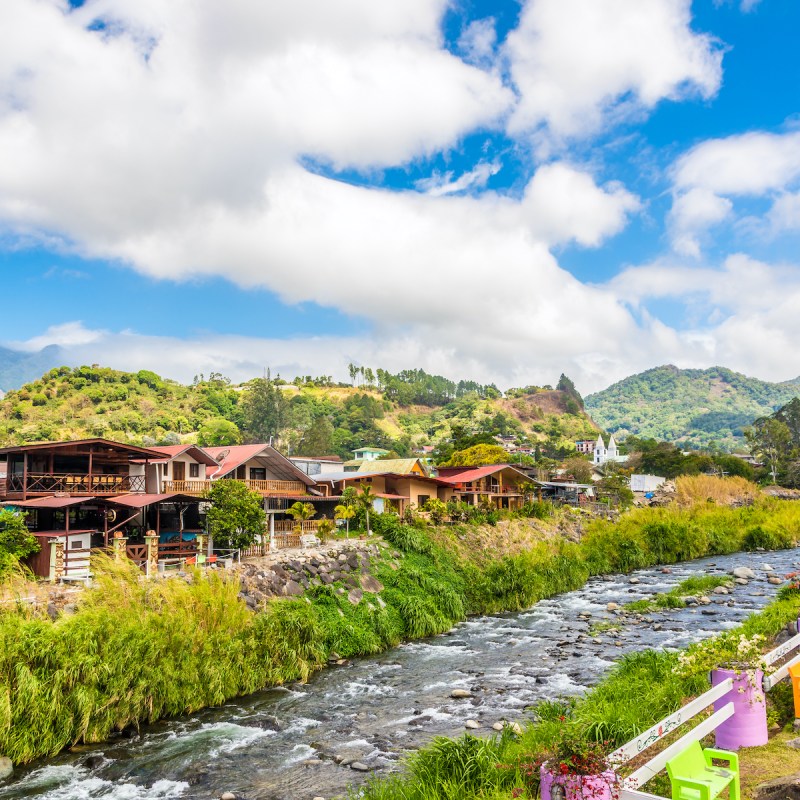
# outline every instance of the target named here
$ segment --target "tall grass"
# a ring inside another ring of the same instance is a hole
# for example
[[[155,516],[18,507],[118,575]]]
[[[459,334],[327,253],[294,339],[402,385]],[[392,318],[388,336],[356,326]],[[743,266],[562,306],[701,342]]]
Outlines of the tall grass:
[[[433,744],[411,756],[401,774],[375,780],[349,795],[352,800],[357,797],[367,800],[471,800],[476,797],[497,800],[536,796],[537,782],[529,767],[546,756],[548,750],[570,729],[589,739],[607,743],[609,751],[630,740],[708,688],[705,677],[677,677],[674,672],[678,654],[661,651],[643,651],[625,656],[602,682],[583,697],[562,702],[546,701],[533,708],[534,721],[524,729],[521,736],[513,736],[508,730],[501,736],[487,739],[479,746],[470,734],[457,739],[437,739]],[[744,633],[773,636],[800,612],[800,593],[787,593],[761,612],[748,618],[741,627]],[[786,707],[780,721],[786,723],[793,715],[792,705],[783,703]]]
[[[101,741],[117,730],[219,704],[235,696],[295,680],[305,680],[334,653],[346,657],[376,653],[405,640],[443,632],[468,615],[522,609],[543,598],[580,587],[593,574],[618,572],[709,554],[731,553],[756,540],[788,545],[800,535],[800,507],[784,501],[770,501],[735,510],[710,504],[683,510],[643,508],[615,523],[593,522],[580,545],[556,538],[504,557],[487,560],[484,554],[450,550],[425,530],[381,519],[383,536],[403,557],[375,559],[372,570],[385,587],[379,597],[368,594],[355,606],[335,586],[310,589],[304,598],[273,601],[255,615],[240,601],[238,578],[219,573],[159,581],[144,580],[134,566],[101,557],[95,564],[96,584],[81,595],[77,611],[52,620],[14,602],[0,606],[0,752],[20,763],[57,752],[73,743]]]

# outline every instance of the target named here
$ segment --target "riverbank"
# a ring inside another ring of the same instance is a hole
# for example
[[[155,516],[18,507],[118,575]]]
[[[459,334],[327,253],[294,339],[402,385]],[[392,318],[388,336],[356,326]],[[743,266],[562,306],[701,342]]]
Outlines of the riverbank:
[[[711,554],[730,553],[762,541],[789,545],[800,536],[800,507],[769,499],[750,508],[730,509],[702,506],[688,510],[644,509],[623,517],[620,523],[590,522],[580,543],[569,542],[556,535],[532,535],[529,543],[506,556],[500,543],[489,553],[470,549],[472,537],[486,538],[487,532],[461,527],[441,529],[408,527],[386,517],[373,522],[383,535],[379,553],[372,558],[367,574],[384,588],[353,603],[345,584],[309,585],[302,597],[260,603],[254,613],[240,597],[240,580],[224,573],[209,573],[184,580],[143,581],[135,570],[107,560],[99,565],[96,586],[80,595],[71,612],[52,618],[21,607],[0,613],[0,753],[21,764],[77,743],[102,741],[117,732],[168,717],[189,713],[267,687],[305,679],[335,655],[341,659],[383,651],[401,642],[446,631],[468,615],[527,608],[540,599],[582,586],[590,574],[617,572]]]
[[[531,767],[546,758],[548,751],[569,732],[603,744],[608,753],[708,689],[706,675],[681,676],[678,652],[648,650],[624,656],[607,678],[581,698],[541,702],[532,711],[535,720],[514,732],[508,728],[493,737],[480,738],[467,734],[457,739],[440,738],[411,756],[402,772],[377,779],[348,793],[351,800],[469,800],[477,796],[500,800],[538,796],[538,770]],[[764,747],[743,751],[742,769],[743,799],[748,800],[759,782],[791,773],[790,763],[781,763],[780,753],[790,754],[786,744],[794,717],[791,687],[786,681],[767,695],[768,717],[773,735],[782,732],[787,734]],[[770,640],[785,632],[800,614],[800,591],[784,587],[775,601],[723,636],[735,642],[740,634],[749,638],[758,634]],[[665,796],[670,794],[669,780],[662,773],[644,787],[646,791]],[[709,646],[708,641],[692,645],[690,652],[698,652]],[[686,732],[681,728],[672,738]]]

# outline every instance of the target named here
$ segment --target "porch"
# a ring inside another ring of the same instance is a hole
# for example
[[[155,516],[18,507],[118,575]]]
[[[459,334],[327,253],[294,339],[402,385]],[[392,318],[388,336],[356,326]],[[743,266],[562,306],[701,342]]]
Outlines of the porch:
[[[259,493],[266,497],[290,495],[307,495],[307,487],[301,481],[268,480],[236,479],[245,484],[251,490]],[[212,481],[196,480],[165,480],[163,484],[165,493],[171,492],[195,496],[202,496],[213,485]]]

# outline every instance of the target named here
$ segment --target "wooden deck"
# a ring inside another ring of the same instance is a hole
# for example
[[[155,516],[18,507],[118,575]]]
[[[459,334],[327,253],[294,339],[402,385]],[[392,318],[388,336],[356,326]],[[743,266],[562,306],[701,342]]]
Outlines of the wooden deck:
[[[241,480],[248,488],[265,496],[300,495],[308,495],[307,486],[300,481],[258,480]],[[168,493],[174,492],[194,496],[202,496],[214,484],[210,481],[198,480],[164,480],[163,485],[163,492]]]

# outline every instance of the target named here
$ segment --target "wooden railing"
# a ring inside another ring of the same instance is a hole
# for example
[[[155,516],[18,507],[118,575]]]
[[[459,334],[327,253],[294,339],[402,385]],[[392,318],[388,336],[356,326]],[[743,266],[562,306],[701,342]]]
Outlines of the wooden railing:
[[[211,485],[209,481],[197,479],[192,480],[163,480],[163,491],[166,493],[177,493],[196,496],[201,496]]]
[[[64,553],[64,577],[68,579],[76,577],[85,577],[89,574],[90,562],[91,548],[70,549],[65,546]]]
[[[126,554],[129,559],[134,562],[137,566],[141,567],[145,565],[147,560],[147,545],[143,544],[130,544],[126,546]]]
[[[248,488],[267,496],[284,495],[308,495],[306,485],[299,481],[261,480],[241,480]],[[211,481],[197,480],[163,480],[163,491],[179,493],[196,496],[200,496],[213,485]]]
[[[301,533],[316,533],[320,520],[305,520],[301,521],[285,520],[279,520],[274,522],[274,529],[276,533],[294,533],[299,525]]]
[[[6,480],[6,494],[44,494],[63,493],[73,495],[112,495],[133,492],[145,492],[145,477],[141,475],[127,475],[123,474],[105,475],[34,473],[28,473],[25,480],[22,475],[9,475]]]

